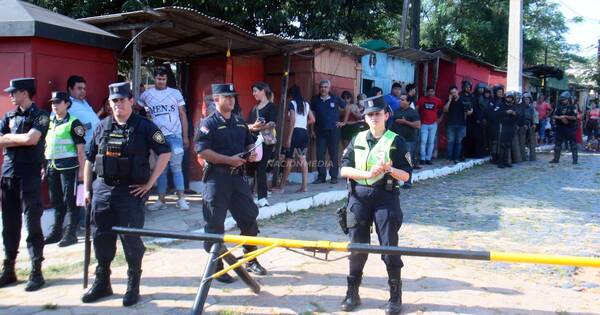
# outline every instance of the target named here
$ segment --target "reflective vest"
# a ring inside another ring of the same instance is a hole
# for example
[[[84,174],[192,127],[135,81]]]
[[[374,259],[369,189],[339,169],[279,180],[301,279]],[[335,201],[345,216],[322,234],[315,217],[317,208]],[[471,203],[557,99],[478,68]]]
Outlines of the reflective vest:
[[[389,154],[397,134],[389,130],[387,130],[372,149],[369,149],[367,138],[369,130],[358,133],[354,142],[354,152],[355,168],[364,171],[368,171],[383,159],[385,163],[390,162],[390,156]],[[359,185],[372,185],[384,177],[384,173],[377,176],[377,177],[369,179],[355,180]]]
[[[56,119],[52,119],[50,123],[46,138],[45,158],[48,160],[62,159],[66,158],[77,157],[77,149],[71,135],[72,123],[76,118],[70,114],[67,122],[56,125]]]

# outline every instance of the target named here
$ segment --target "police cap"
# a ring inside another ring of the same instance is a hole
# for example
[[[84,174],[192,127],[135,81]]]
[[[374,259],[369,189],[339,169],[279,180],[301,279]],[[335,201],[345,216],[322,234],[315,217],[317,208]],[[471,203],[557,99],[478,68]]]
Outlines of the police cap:
[[[125,98],[129,98],[131,95],[131,88],[129,83],[127,82],[121,82],[117,83],[114,83],[109,85],[109,99],[114,100],[114,99]]]
[[[18,78],[10,80],[9,87],[3,90],[8,93],[12,93],[16,91],[23,90],[29,91],[31,93],[36,90],[35,89],[35,78]]]
[[[383,98],[383,96],[374,96],[376,97],[367,98],[361,101],[364,108],[364,114],[381,111],[382,110],[386,110],[387,106]]]
[[[69,103],[70,101],[69,95],[65,92],[59,91],[54,91],[51,93],[51,97],[48,102],[54,102],[58,103],[62,101]]]
[[[232,96],[237,94],[235,90],[234,85],[230,83],[225,83],[227,84],[212,84],[212,95]]]
[[[517,92],[515,91],[508,91],[507,93],[506,91],[505,98],[509,98],[510,97],[514,99],[515,97],[516,99]]]
[[[522,97],[523,99],[528,98],[531,100],[533,99],[532,95],[528,92],[527,92],[523,94]]]
[[[571,97],[571,93],[570,95],[569,91],[565,91],[561,93],[559,98],[562,100],[563,99],[570,99]]]

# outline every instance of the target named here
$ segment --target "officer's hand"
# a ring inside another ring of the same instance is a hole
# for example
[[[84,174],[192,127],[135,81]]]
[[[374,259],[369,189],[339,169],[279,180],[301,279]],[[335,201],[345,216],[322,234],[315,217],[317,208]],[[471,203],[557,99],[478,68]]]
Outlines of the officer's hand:
[[[185,150],[187,150],[189,148],[190,144],[190,142],[188,138],[186,137],[184,137],[183,140],[183,145]]]
[[[246,163],[246,160],[239,156],[240,155],[230,156],[229,159],[228,164],[234,167],[238,167]],[[254,151],[253,154],[255,154]],[[252,154],[251,155],[252,157]]]
[[[129,185],[129,188],[134,188],[129,192],[133,195],[137,197],[142,197],[149,192],[153,185],[151,184],[153,183],[145,183],[147,184],[139,185]]]
[[[344,122],[336,122],[336,127],[338,128],[340,128],[346,125],[345,124]]]
[[[90,190],[86,190],[85,192],[84,201],[86,205],[89,205],[91,202],[92,196],[92,192]]]
[[[252,151],[250,154],[250,155],[248,159],[249,162],[256,162],[257,160],[257,155],[256,151]]]
[[[83,169],[80,168],[78,172],[78,181],[81,182],[85,179],[84,178]]]

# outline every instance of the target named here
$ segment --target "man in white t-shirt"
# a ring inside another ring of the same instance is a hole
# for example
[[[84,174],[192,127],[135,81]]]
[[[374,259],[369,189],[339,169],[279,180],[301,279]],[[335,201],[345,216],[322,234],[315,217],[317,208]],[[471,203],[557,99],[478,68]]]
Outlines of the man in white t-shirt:
[[[157,67],[154,72],[155,87],[147,90],[140,96],[138,103],[146,109],[153,122],[159,127],[171,147],[171,157],[169,162],[169,166],[160,176],[157,181],[157,189],[159,196],[159,200],[147,208],[152,211],[166,208],[165,199],[168,183],[167,174],[169,168],[173,176],[173,180],[178,196],[177,206],[183,210],[189,210],[189,205],[184,197],[184,181],[182,167],[183,156],[185,151],[189,148],[188,127],[188,122],[186,114],[185,103],[182,95],[179,90],[171,88],[167,86],[167,69],[163,67]]]

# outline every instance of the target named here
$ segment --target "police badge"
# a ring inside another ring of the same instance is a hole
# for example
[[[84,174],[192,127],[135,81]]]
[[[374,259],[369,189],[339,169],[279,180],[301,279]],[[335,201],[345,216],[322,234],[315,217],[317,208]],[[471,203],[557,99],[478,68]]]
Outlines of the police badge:
[[[165,138],[161,131],[156,131],[152,137],[154,141],[160,144],[164,144],[165,142]]]

